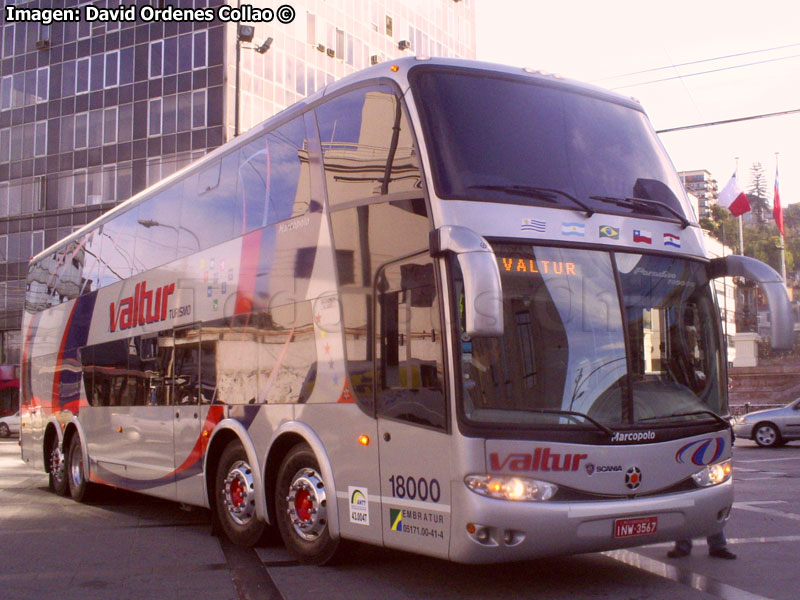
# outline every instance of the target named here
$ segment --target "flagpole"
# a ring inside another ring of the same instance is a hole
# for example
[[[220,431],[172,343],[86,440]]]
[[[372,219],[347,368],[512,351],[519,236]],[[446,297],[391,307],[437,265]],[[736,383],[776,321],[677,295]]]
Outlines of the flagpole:
[[[739,215],[737,219],[738,221],[739,243],[739,254],[744,255],[743,227],[743,215]],[[736,164],[735,171],[735,175],[738,182],[738,167],[739,157],[735,157]]]

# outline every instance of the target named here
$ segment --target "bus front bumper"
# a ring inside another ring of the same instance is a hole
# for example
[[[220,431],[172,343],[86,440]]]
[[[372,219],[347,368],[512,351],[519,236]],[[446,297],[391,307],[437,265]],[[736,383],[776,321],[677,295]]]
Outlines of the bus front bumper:
[[[584,502],[516,502],[485,498],[466,489],[453,492],[450,559],[461,563],[489,563],[519,560],[547,556],[609,550],[706,536],[721,531],[728,518],[733,502],[733,486],[731,480],[719,485],[686,492],[642,498]]]

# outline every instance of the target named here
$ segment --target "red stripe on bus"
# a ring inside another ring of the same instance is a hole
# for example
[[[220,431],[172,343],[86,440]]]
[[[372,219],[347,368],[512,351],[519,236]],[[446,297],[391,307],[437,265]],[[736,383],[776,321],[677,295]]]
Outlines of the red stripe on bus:
[[[29,365],[32,343],[33,333],[35,325],[38,320],[39,315],[30,317],[30,321],[26,332],[24,341],[20,373],[20,385],[21,393],[20,397],[23,404],[27,404],[25,401],[27,392],[32,394],[32,381],[30,381]],[[37,398],[31,396],[29,406],[36,406]]]
[[[259,260],[261,241],[261,230],[256,230],[244,236],[242,240],[242,247],[235,310],[236,315],[249,313],[252,310],[254,293]]]
[[[51,410],[53,410],[53,402],[58,401],[59,411],[60,409],[60,385],[61,373],[63,366],[63,356],[68,336],[76,307],[78,306],[78,302],[74,301],[62,337],[56,361],[53,383],[51,402]]]
[[[202,429],[198,438],[193,448],[185,460],[171,475],[176,475],[194,466],[205,454],[210,438],[210,436],[217,424],[221,421],[224,414],[224,407],[221,405],[213,405],[210,408]]]

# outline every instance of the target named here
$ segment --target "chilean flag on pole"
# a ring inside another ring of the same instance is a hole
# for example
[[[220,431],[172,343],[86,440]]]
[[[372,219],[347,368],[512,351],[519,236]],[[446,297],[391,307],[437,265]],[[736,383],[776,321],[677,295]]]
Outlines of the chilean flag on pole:
[[[747,196],[739,187],[737,181],[736,173],[734,173],[730,180],[719,195],[718,204],[723,207],[728,209],[733,215],[738,217],[750,211],[751,209]]]
[[[776,164],[776,171],[773,204],[773,216],[781,235],[784,236],[784,221],[782,209],[780,202],[779,189],[778,169]]]

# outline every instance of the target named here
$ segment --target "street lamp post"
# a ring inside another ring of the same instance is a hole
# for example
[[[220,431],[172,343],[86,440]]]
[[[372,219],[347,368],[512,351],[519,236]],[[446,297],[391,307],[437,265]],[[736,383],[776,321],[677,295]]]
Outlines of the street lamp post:
[[[238,136],[240,132],[240,116],[241,70],[240,66],[242,42],[252,43],[255,35],[255,27],[251,25],[238,24],[237,31],[235,61],[235,92],[234,137]],[[273,37],[268,37],[260,46],[248,46],[247,48],[254,50],[260,54],[265,54],[269,49],[273,41]]]

